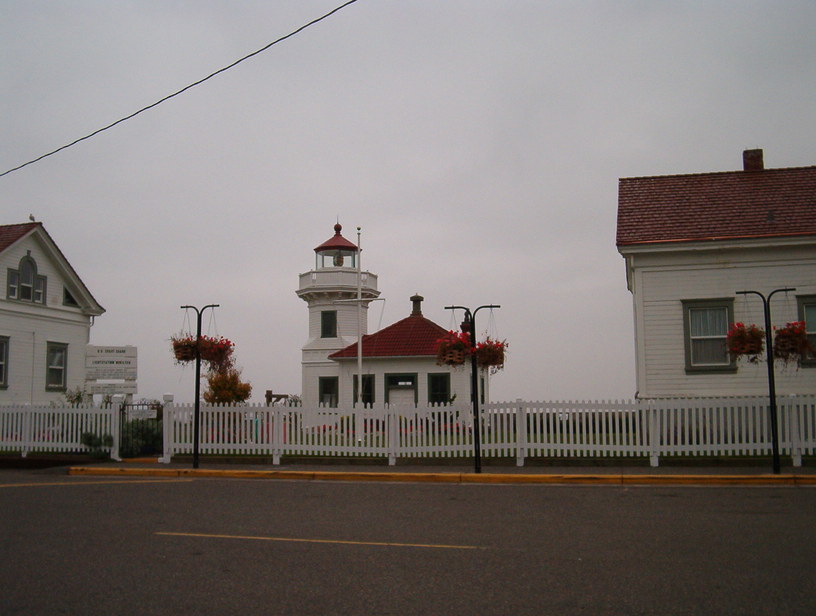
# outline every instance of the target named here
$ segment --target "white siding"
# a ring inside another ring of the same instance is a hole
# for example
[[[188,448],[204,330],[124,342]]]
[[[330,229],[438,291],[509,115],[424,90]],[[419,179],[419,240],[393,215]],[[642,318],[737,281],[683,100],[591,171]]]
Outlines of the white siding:
[[[796,296],[816,293],[816,246],[784,246],[754,245],[729,250],[721,246],[708,250],[668,250],[662,247],[655,253],[636,251],[629,255],[636,325],[638,391],[641,397],[752,395],[766,395],[768,386],[766,363],[752,364],[739,360],[737,373],[686,373],[682,300],[734,298],[734,320],[765,326],[762,302],[758,296],[737,296],[736,291],[756,290],[766,294],[779,287],[795,287],[798,291],[788,294],[776,294],[771,301],[772,325],[781,326],[798,318]],[[777,394],[813,393],[816,389],[816,369],[784,367],[776,362]]]
[[[46,349],[49,341],[68,345],[66,373],[68,389],[83,387],[85,379],[85,348],[89,341],[90,319],[78,308],[63,306],[63,287],[65,283],[55,265],[35,238],[26,238],[0,254],[0,279],[2,283],[0,290],[0,335],[9,337],[8,387],[0,390],[0,403],[44,404],[63,401],[63,392],[46,392]],[[37,274],[46,276],[46,305],[6,300],[8,268],[17,269],[20,260],[29,250],[37,265]]]

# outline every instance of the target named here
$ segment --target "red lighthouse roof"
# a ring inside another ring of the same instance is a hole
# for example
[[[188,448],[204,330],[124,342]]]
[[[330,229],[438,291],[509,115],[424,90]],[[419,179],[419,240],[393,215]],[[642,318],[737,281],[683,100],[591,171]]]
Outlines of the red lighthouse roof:
[[[334,227],[335,235],[315,248],[315,252],[321,252],[331,250],[348,250],[357,251],[357,246],[345,238],[341,234],[342,226],[338,222]]]
[[[362,356],[368,358],[436,356],[437,341],[448,333],[445,329],[421,315],[420,305],[423,298],[417,295],[411,298],[414,306],[411,315],[373,334],[363,336],[362,345]],[[331,360],[357,358],[357,344],[356,342],[328,356]]]

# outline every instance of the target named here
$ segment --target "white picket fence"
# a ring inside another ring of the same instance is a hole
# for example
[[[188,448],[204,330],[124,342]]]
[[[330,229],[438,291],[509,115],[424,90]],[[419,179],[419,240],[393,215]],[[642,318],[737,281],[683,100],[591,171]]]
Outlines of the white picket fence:
[[[480,413],[481,454],[485,457],[511,457],[522,467],[527,457],[546,458],[648,457],[652,466],[657,466],[661,457],[684,456],[771,456],[772,445],[767,397],[753,397],[611,402],[505,402],[484,405]],[[392,466],[398,458],[443,458],[472,456],[474,451],[473,411],[467,403],[447,406],[410,408],[293,408],[272,406],[200,407],[200,455],[268,455],[279,465],[283,455],[360,456],[385,457]],[[793,466],[801,466],[803,455],[813,455],[816,450],[816,395],[777,398],[780,455],[790,456]],[[164,410],[164,461],[169,462],[175,454],[193,454],[193,405],[176,405],[167,397]]]
[[[90,449],[81,442],[83,433],[91,433],[101,438],[109,434],[113,439],[113,446],[107,449],[113,459],[119,459],[120,408],[29,406],[0,406],[0,452],[20,453],[24,458],[29,452],[69,453],[86,452]]]
[[[656,467],[661,458],[687,456],[770,456],[772,446],[767,397],[748,397],[594,402],[531,402],[522,400],[484,405],[480,413],[481,454],[485,458],[514,458],[520,467],[529,458],[646,458]],[[263,455],[280,464],[282,456],[361,456],[386,458],[391,465],[399,458],[470,458],[474,451],[473,415],[468,403],[447,406],[410,408],[305,408],[255,405],[227,407],[200,406],[200,455]],[[0,406],[0,452],[83,452],[89,449],[81,443],[82,433],[113,436],[112,458],[119,459],[120,409]],[[816,395],[778,397],[779,452],[800,467],[803,455],[816,454]],[[162,461],[168,462],[177,454],[193,454],[193,404],[174,404],[172,395],[164,397]]]

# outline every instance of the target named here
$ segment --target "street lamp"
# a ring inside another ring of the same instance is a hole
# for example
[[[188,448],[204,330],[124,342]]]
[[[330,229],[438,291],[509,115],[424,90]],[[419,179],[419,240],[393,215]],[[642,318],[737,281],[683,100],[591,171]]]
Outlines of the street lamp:
[[[770,406],[770,417],[772,444],[773,468],[774,474],[780,474],[779,444],[775,380],[772,346],[771,327],[770,300],[775,293],[795,291],[795,288],[781,288],[771,291],[766,298],[761,292],[751,290],[737,291],[737,295],[746,295],[753,294],[758,296],[763,300],[766,344],[766,356],[768,377]]]
[[[199,450],[200,398],[200,383],[201,361],[200,346],[202,319],[202,313],[208,308],[213,309],[221,305],[216,304],[209,304],[200,309],[190,305],[186,305],[179,307],[182,309],[192,309],[196,312],[197,318],[196,350],[195,377],[194,423],[194,433],[193,468],[197,469],[199,466]]]
[[[471,351],[471,394],[474,424],[474,473],[481,473],[481,451],[480,424],[478,400],[478,380],[477,361],[475,351],[476,340],[475,315],[480,309],[487,308],[493,309],[502,307],[499,305],[483,305],[472,311],[468,308],[463,306],[448,306],[444,309],[453,310],[460,309],[465,312],[465,318],[462,329],[469,328]]]

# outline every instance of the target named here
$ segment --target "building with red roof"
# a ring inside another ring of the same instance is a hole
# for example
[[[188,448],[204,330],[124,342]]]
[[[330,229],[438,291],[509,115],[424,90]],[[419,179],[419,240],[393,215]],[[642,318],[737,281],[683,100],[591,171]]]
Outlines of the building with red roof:
[[[297,295],[307,302],[309,310],[309,337],[302,349],[303,405],[350,406],[356,402],[378,405],[384,403],[392,405],[443,404],[455,399],[468,400],[470,390],[469,371],[437,364],[437,341],[448,332],[422,315],[421,305],[423,298],[417,294],[411,297],[412,311],[407,317],[372,334],[368,334],[367,317],[370,303],[378,299],[377,275],[361,269],[359,247],[342,236],[342,227],[338,223],[335,227],[335,235],[315,248],[315,269],[300,275]],[[483,374],[482,387],[486,393],[487,379]],[[357,342],[361,335],[363,344],[359,350]],[[357,392],[360,380],[363,388]]]
[[[41,223],[33,222],[0,226],[0,276],[3,280],[3,293],[0,297],[0,403],[46,404],[62,401],[67,390],[84,388],[86,348],[94,318],[105,313]]]
[[[793,321],[805,321],[810,338],[816,343],[816,167],[765,169],[762,149],[743,151],[743,170],[737,171],[630,178],[619,179],[617,234],[617,249],[625,259],[627,285],[634,299],[637,395],[643,398],[687,396],[767,395],[766,366],[730,356],[725,345],[729,325],[737,321],[765,326],[762,298],[739,291],[758,291],[767,297],[776,288],[792,288],[796,290],[773,295],[771,306],[774,327]],[[799,370],[782,370],[777,378],[777,394],[816,393],[816,360],[805,356]]]

